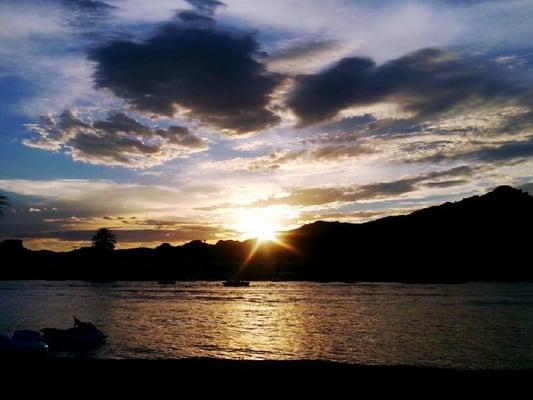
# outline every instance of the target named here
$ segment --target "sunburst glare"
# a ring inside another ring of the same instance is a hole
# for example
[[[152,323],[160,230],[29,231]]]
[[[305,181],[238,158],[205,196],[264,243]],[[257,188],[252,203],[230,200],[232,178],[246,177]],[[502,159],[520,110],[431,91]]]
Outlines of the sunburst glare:
[[[274,208],[265,208],[263,209],[244,209],[240,210],[237,216],[237,222],[234,228],[241,234],[243,238],[250,238],[257,239],[261,242],[268,241],[275,241],[277,237],[277,233],[283,229],[280,220],[280,211]]]

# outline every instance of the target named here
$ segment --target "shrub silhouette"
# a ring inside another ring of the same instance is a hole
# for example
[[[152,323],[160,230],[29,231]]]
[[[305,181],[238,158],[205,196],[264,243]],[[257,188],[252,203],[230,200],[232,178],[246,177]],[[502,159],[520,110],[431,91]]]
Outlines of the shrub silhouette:
[[[93,247],[97,249],[109,251],[114,249],[117,241],[116,235],[110,230],[106,228],[100,228],[95,234],[92,238]]]

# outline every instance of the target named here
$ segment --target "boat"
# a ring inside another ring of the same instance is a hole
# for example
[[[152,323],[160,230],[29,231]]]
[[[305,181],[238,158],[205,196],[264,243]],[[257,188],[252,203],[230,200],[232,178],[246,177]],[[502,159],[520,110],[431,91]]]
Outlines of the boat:
[[[222,284],[227,287],[246,287],[250,286],[250,282],[248,281],[242,280],[233,279],[222,282],[224,283]]]
[[[103,342],[107,336],[90,322],[83,322],[74,317],[74,327],[67,329],[44,328],[40,331],[43,333],[42,340],[51,348],[74,348],[91,346]]]
[[[0,335],[0,353],[3,354],[17,356],[29,356],[36,357],[47,356],[49,348],[47,344],[42,341],[41,333],[37,331],[27,330],[18,330],[13,333],[12,338],[4,335]]]

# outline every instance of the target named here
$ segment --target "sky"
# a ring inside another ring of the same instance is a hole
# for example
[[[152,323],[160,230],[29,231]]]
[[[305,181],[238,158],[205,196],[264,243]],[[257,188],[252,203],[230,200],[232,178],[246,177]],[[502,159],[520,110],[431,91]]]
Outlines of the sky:
[[[527,0],[272,0],[265,2],[242,0],[104,0],[0,0],[0,191],[10,200],[0,219],[0,239],[21,238],[29,249],[67,250],[88,245],[93,232],[102,226],[116,231],[120,247],[156,246],[163,242],[178,244],[193,240],[247,239],[262,230],[287,230],[318,220],[358,223],[480,194],[504,184],[533,190],[533,2]]]

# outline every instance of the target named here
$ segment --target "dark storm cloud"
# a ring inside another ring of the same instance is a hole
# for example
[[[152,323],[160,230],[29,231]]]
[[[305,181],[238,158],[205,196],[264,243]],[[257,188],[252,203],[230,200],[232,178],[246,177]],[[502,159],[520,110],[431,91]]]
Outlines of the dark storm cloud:
[[[213,29],[204,29],[168,24],[146,42],[114,41],[93,51],[89,57],[96,62],[95,82],[97,87],[109,89],[139,110],[170,116],[174,115],[179,107],[189,110],[191,116],[235,134],[241,134],[255,131],[277,124],[280,118],[267,108],[271,100],[271,93],[281,81],[280,75],[268,72],[263,64],[253,58],[259,51],[259,45],[253,36]]]
[[[452,177],[466,177],[471,175],[476,170],[468,166],[461,166],[450,169],[388,182],[382,182],[364,185],[357,185],[341,187],[313,188],[292,188],[287,195],[280,197],[273,197],[257,201],[252,205],[261,207],[279,204],[297,206],[313,206],[339,202],[349,203],[353,202],[385,198],[397,196],[417,190],[420,185],[424,185],[437,186],[441,184],[445,186],[445,181],[435,181]],[[454,179],[455,185],[459,185],[459,180]]]
[[[320,122],[335,117],[338,112],[349,107],[371,105],[386,101],[392,101],[399,104],[405,111],[412,112],[420,119],[438,115],[471,101],[476,104],[494,101],[526,101],[526,96],[532,92],[530,88],[522,87],[508,78],[508,74],[497,63],[479,58],[468,57],[438,49],[424,49],[377,66],[371,59],[358,57],[345,58],[330,68],[317,74],[296,76],[295,88],[288,100],[288,104],[300,120],[301,126]]]

